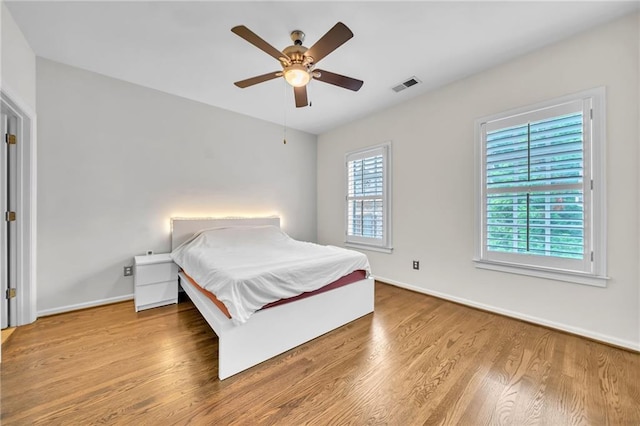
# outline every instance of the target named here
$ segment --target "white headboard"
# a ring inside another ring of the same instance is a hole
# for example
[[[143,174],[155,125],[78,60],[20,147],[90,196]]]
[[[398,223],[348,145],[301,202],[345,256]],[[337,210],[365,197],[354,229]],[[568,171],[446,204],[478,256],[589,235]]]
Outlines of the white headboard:
[[[219,227],[240,226],[254,226],[271,225],[280,227],[280,217],[267,217],[265,218],[171,218],[172,239],[171,248],[173,250],[197,232],[204,229]]]

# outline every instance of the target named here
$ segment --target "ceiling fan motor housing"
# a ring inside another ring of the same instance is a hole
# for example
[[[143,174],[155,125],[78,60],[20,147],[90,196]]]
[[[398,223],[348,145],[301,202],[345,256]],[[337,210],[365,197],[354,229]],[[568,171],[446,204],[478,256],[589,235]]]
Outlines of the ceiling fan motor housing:
[[[285,63],[282,65],[287,66],[293,64],[299,64],[309,69],[313,63],[313,58],[304,54],[308,49],[301,45],[292,45],[284,49],[283,52],[290,60],[290,63]]]

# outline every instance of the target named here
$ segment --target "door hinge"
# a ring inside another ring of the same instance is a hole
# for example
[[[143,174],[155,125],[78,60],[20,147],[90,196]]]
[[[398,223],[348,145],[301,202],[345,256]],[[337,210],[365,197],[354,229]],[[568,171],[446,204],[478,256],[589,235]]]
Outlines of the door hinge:
[[[11,222],[16,220],[16,213],[12,211],[9,211],[5,212],[5,221],[7,222]]]
[[[16,135],[12,134],[6,134],[5,141],[7,144],[11,145],[15,145],[16,143]]]
[[[8,288],[6,291],[6,299],[11,299],[16,297],[16,288]]]
[[[590,256],[591,262],[595,261],[594,260],[594,253],[592,250]]]

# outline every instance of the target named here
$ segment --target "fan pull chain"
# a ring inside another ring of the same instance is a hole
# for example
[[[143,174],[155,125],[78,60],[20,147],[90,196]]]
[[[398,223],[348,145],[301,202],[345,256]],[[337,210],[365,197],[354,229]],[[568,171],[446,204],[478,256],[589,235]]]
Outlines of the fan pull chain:
[[[285,83],[283,86],[285,90],[284,89],[283,106],[283,111],[284,115],[283,124],[283,144],[287,144],[286,136],[287,132],[287,111],[286,100],[286,96],[288,92],[288,85]]]

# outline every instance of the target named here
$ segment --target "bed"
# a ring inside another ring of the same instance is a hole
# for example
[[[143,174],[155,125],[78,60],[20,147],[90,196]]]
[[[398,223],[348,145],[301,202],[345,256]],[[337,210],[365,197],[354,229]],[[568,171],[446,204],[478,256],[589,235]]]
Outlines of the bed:
[[[190,271],[180,271],[179,276],[180,285],[219,338],[218,371],[220,381],[225,379],[372,312],[374,308],[374,280],[369,277],[336,288],[283,304],[256,311],[243,324],[228,318],[188,277],[185,272]],[[195,219],[171,218],[173,252],[183,243],[193,237],[195,233],[205,229],[227,227],[268,226],[280,227],[280,219],[276,217],[268,218],[231,218],[219,219],[201,218]]]

